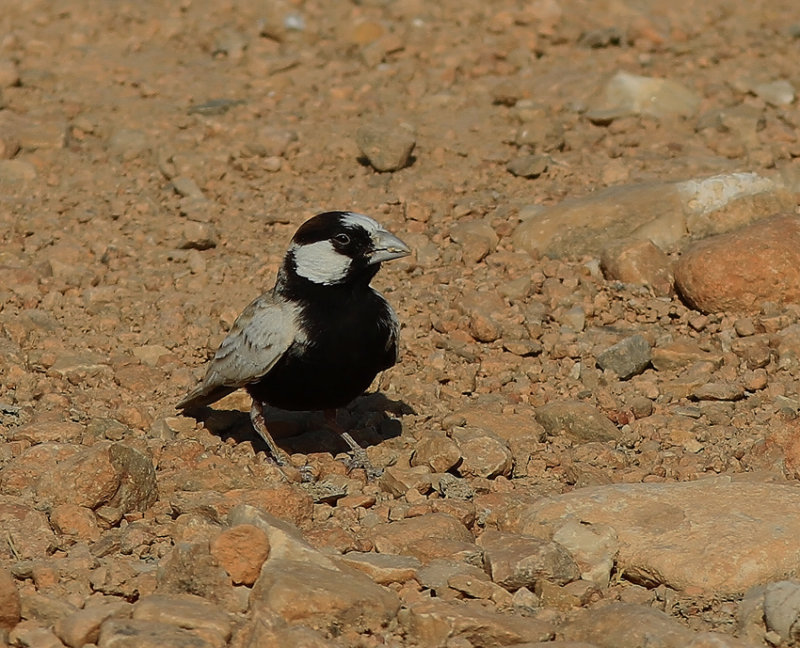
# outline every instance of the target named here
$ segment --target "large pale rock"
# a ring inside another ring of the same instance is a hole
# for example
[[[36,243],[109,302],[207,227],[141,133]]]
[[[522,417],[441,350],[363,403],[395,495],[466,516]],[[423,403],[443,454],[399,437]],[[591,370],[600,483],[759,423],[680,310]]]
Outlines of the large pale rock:
[[[694,633],[663,612],[650,607],[626,603],[612,603],[610,605],[584,610],[571,622],[561,629],[565,638],[570,640],[589,642],[601,648],[637,648],[644,645],[660,648],[682,648],[688,644]]]
[[[187,629],[217,645],[224,645],[230,638],[232,630],[232,619],[228,614],[212,603],[198,596],[187,594],[172,595],[152,594],[137,601],[133,613],[133,619],[151,622],[156,624],[165,623]]]
[[[228,515],[228,523],[234,528],[239,525],[251,525],[260,529],[266,534],[269,546],[269,560],[282,560],[312,563],[328,569],[337,569],[337,564],[334,558],[320,552],[304,539],[299,529],[289,522],[280,519],[264,511],[249,505],[243,504],[234,508]]]
[[[694,115],[700,104],[699,95],[680,83],[669,79],[636,75],[623,71],[617,71],[589,100],[588,118],[594,121],[603,122],[616,118],[631,115],[647,115],[659,118],[674,116],[688,117]]]
[[[127,602],[119,600],[114,600],[110,602],[104,602],[99,604],[95,602],[60,619],[54,624],[54,633],[63,643],[71,648],[80,648],[87,644],[98,642],[101,623],[112,617],[121,618],[130,616],[132,606]]]
[[[376,631],[385,626],[401,606],[397,595],[375,583],[362,572],[343,567],[331,569],[313,563],[271,558],[264,565],[251,593],[250,606],[256,611],[264,609],[276,612],[289,623],[303,623],[317,629],[326,629],[345,626],[355,628],[360,631]]]
[[[136,620],[132,619],[120,620],[111,618],[107,620],[101,625],[98,643],[98,648],[163,648],[167,645],[171,648],[220,648],[214,642],[190,631],[167,623],[155,622],[148,620]]]
[[[609,525],[588,525],[570,519],[554,534],[553,539],[568,551],[577,564],[580,570],[580,575],[583,580],[597,583],[604,587],[608,586],[614,566],[618,551],[618,541],[615,531]]]
[[[793,303],[800,301],[800,216],[788,215],[770,218],[741,229],[696,243],[685,252],[675,267],[676,287],[683,298],[693,307],[704,312],[733,311],[757,312],[762,302]]]
[[[377,584],[385,585],[396,582],[403,583],[415,578],[421,566],[420,561],[411,556],[358,552],[351,552],[341,556],[340,561],[344,564],[365,573]]]
[[[800,507],[800,491],[793,486],[732,480],[727,476],[687,483],[621,484],[590,487],[537,501],[511,519],[507,526],[520,533],[538,536],[556,534],[567,523],[605,524],[616,532],[619,543],[617,569],[632,581],[650,586],[664,584],[678,590],[694,587],[721,593],[740,593],[753,585],[800,573],[800,519],[787,513]]]
[[[552,638],[554,629],[549,623],[536,619],[500,614],[475,603],[460,601],[431,600],[413,604],[399,614],[399,619],[408,636],[418,645],[428,648],[442,648],[451,645],[450,641],[457,638],[467,640],[468,645],[492,647],[544,641]]]
[[[610,187],[579,198],[572,198],[537,212],[518,226],[512,237],[514,248],[531,253],[535,251],[553,257],[591,255],[599,256],[606,248],[622,239],[649,240],[664,251],[674,250],[684,238],[699,238],[728,231],[776,213],[793,210],[795,205],[794,194],[782,180],[751,173],[732,173],[678,182],[625,185]]]
[[[578,567],[568,552],[558,543],[538,538],[506,533],[488,529],[478,539],[478,543],[484,550],[485,561],[494,582],[511,591],[526,587],[532,590],[543,581],[547,580],[558,584],[564,584],[578,578],[580,574]]]

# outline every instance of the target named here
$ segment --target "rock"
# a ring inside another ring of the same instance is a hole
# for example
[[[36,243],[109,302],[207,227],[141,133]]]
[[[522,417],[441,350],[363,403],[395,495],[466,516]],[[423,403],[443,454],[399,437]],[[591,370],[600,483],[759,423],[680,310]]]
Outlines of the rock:
[[[506,308],[505,304],[496,292],[492,291],[475,292],[466,290],[457,304],[459,311],[469,318],[469,332],[476,341],[488,343],[497,340],[501,334],[501,329],[497,320]]]
[[[537,408],[535,416],[537,421],[549,436],[556,436],[563,432],[577,440],[587,442],[613,440],[619,438],[620,433],[616,426],[596,408],[589,404],[581,401],[567,400],[552,402]]]
[[[56,150],[64,148],[67,137],[67,123],[62,117],[53,115],[49,118],[33,118],[16,114],[10,110],[2,110],[0,114],[0,133],[11,132],[23,151],[46,150]],[[0,105],[3,99],[0,95]],[[26,160],[25,164],[29,164]]]
[[[128,556],[117,556],[113,559],[103,559],[99,565],[91,571],[89,580],[92,590],[111,596],[133,599],[153,592],[157,584],[155,566]],[[102,538],[95,550],[105,556],[116,549],[113,544],[109,545],[103,544]]]
[[[796,581],[781,581],[775,583],[771,583],[766,586],[763,602],[764,618],[768,629],[777,633],[783,641],[789,644],[796,643],[800,637],[800,583]]]
[[[400,603],[395,593],[376,584],[367,576],[359,571],[342,568],[327,568],[313,563],[271,558],[264,565],[261,573],[252,590],[250,600],[251,609],[257,612],[262,609],[276,612],[289,623],[303,623],[315,629],[328,629],[336,627],[355,628],[358,632],[371,631],[376,632],[386,625],[396,614]]]
[[[378,524],[370,530],[369,536],[378,552],[383,553],[407,555],[416,555],[416,546],[425,541],[438,541],[443,545],[448,541],[456,541],[467,544],[474,544],[473,536],[465,526],[454,517],[441,513],[434,513],[388,523]]]
[[[151,146],[148,135],[142,131],[135,129],[127,129],[123,128],[115,131],[109,138],[107,146],[110,153],[116,157],[123,161],[129,161],[142,156],[150,151]]]
[[[4,569],[0,569],[0,631],[4,630],[8,631],[12,630],[21,619],[21,605],[19,593],[14,578],[8,570]]]
[[[700,104],[700,97],[694,92],[677,82],[667,79],[646,77],[619,71],[589,100],[587,116],[590,120],[603,123],[621,117],[633,114],[641,114],[661,118],[675,115],[689,117],[695,114]]]
[[[130,617],[132,606],[126,602],[120,601],[113,601],[99,604],[93,603],[58,620],[54,625],[54,633],[68,648],[82,648],[84,645],[98,643],[101,623],[112,617],[119,618]]]
[[[625,239],[616,243],[612,243],[601,252],[601,266],[606,278],[632,284],[640,284],[650,287],[656,296],[669,296],[673,291],[674,278],[669,257],[650,240],[629,240]]]
[[[12,184],[29,182],[35,180],[38,174],[33,164],[24,160],[10,159],[0,159],[0,184]]]
[[[513,158],[507,165],[507,170],[514,176],[526,178],[537,178],[543,174],[548,168],[552,160],[549,155],[524,155]]]
[[[720,367],[723,361],[722,354],[702,350],[697,343],[689,339],[679,340],[652,349],[651,356],[651,362],[654,368],[659,371],[674,371],[701,362],[711,364],[715,369]]]
[[[172,187],[176,193],[184,197],[206,200],[205,196],[195,180],[190,177],[181,175],[173,176],[171,180]]]
[[[54,505],[64,503],[73,504],[95,510],[104,505],[119,510],[122,514],[134,511],[143,511],[155,502],[158,493],[152,460],[138,451],[121,443],[100,442],[88,448],[83,448],[72,456],[58,463],[53,470],[45,472],[35,487],[36,496],[41,501],[47,501]]]
[[[269,555],[270,548],[268,536],[262,529],[250,524],[242,524],[230,528],[224,531],[213,540],[210,545],[211,554],[229,574],[234,584],[252,585],[257,578],[263,564]]]
[[[192,594],[220,604],[230,610],[238,610],[240,602],[236,597],[230,578],[225,570],[210,553],[208,543],[191,544],[183,542],[175,545],[170,553],[160,562],[157,572],[158,589],[161,593],[178,594]]]
[[[524,147],[529,151],[544,152],[563,150],[565,142],[563,125],[557,121],[546,106],[539,104],[533,104],[525,99],[517,104],[515,111],[516,118],[522,122],[515,135],[514,142],[518,147]]]
[[[769,218],[736,231],[710,238],[694,244],[683,255],[675,267],[676,286],[683,299],[694,308],[706,313],[719,311],[758,312],[762,302],[793,303],[800,301],[800,217],[791,215]]]
[[[193,249],[201,251],[211,249],[216,247],[218,242],[218,235],[216,229],[213,224],[200,222],[193,220],[187,220],[182,227],[180,240],[177,247],[181,249]]]
[[[17,62],[9,58],[4,58],[0,60],[0,88],[9,87],[18,85],[20,80]]]
[[[644,371],[649,366],[651,359],[651,352],[650,345],[644,337],[637,334],[623,340],[599,353],[596,360],[599,367],[604,370],[610,370],[617,374],[621,380],[625,380]]]
[[[558,543],[537,538],[513,534],[487,529],[478,539],[478,544],[483,548],[486,564],[493,581],[511,592],[524,586],[534,590],[543,580],[563,584],[579,578],[580,573],[577,565],[568,552]]]
[[[742,399],[745,395],[744,388],[740,385],[731,382],[713,381],[696,387],[692,391],[690,395],[693,399],[704,401],[733,401]]]
[[[489,575],[481,568],[474,565],[450,559],[438,558],[421,567],[417,573],[416,578],[422,587],[430,589],[438,595],[444,594],[449,587],[450,580],[457,576],[469,579],[491,582]]]
[[[227,516],[228,524],[232,527],[245,524],[253,525],[264,531],[267,536],[270,548],[269,561],[277,559],[313,563],[329,569],[336,569],[337,565],[333,558],[322,553],[313,547],[303,538],[301,532],[295,526],[268,513],[246,504],[242,504],[233,509]]]
[[[411,461],[411,466],[427,465],[436,473],[447,472],[461,461],[461,452],[457,443],[443,432],[437,431],[429,431],[415,445]]]
[[[776,106],[783,106],[788,105],[794,102],[796,95],[793,85],[787,80],[777,80],[771,82],[763,83],[759,83],[752,86],[752,92],[769,104]]]
[[[339,558],[342,563],[366,574],[375,582],[381,585],[387,585],[391,583],[404,583],[416,577],[421,564],[419,560],[410,556],[399,556],[388,554],[383,554],[356,552],[349,552]]]
[[[553,540],[566,549],[579,567],[581,580],[594,582],[603,587],[607,587],[614,567],[619,549],[619,542],[616,533],[613,528],[607,525],[600,525],[583,524],[573,520],[567,520],[553,535]]]
[[[500,237],[486,221],[474,220],[476,221],[458,222],[450,228],[450,239],[461,246],[464,262],[470,265],[478,263],[489,254],[495,251]]]
[[[500,475],[510,476],[513,465],[513,454],[504,440],[490,433],[478,428],[457,428],[452,431],[452,436],[458,447],[462,460],[457,469],[459,475],[488,478],[493,478]]]
[[[227,492],[221,504],[221,512],[228,513],[232,508],[241,504],[249,505],[277,518],[296,524],[301,524],[311,517],[313,509],[313,499],[306,490],[296,485],[283,483],[269,488],[234,489]]]
[[[75,612],[75,606],[62,598],[39,591],[25,592],[20,593],[21,613],[23,618],[50,624]],[[32,573],[42,588],[45,584],[53,585],[58,578],[56,573],[47,573],[47,569],[41,566]]]
[[[432,479],[429,466],[424,465],[414,465],[411,469],[407,469],[391,466],[386,468],[380,479],[381,489],[397,497],[402,497],[411,490],[415,490],[419,493],[426,494],[432,489]]]
[[[235,635],[229,648],[332,648],[333,644],[320,633],[304,625],[294,625],[288,626],[277,614],[273,613],[268,616],[264,614],[260,614],[249,620]]]
[[[63,648],[63,645],[49,628],[40,626],[36,621],[25,620],[19,623],[9,634],[8,639],[15,646],[19,646],[27,648]]]
[[[158,365],[159,361],[162,357],[171,355],[171,351],[162,345],[154,344],[149,345],[143,345],[133,349],[133,355],[137,358],[144,364],[154,367]]]
[[[468,426],[480,428],[504,440],[512,452],[513,460],[513,476],[523,476],[527,474],[527,464],[532,454],[536,453],[540,443],[546,439],[546,433],[542,426],[529,414],[497,414],[480,407],[469,407],[458,410],[456,414],[463,417]]]
[[[78,377],[82,374],[92,376],[104,373],[110,370],[109,361],[107,357],[90,351],[80,351],[76,353],[69,352],[58,355],[51,368],[51,370],[67,378],[74,376]],[[65,439],[55,439],[61,441]]]
[[[228,614],[215,605],[198,596],[188,594],[174,595],[152,594],[139,600],[133,608],[133,619],[158,624],[167,624],[190,630],[196,635],[205,639],[212,645],[224,646],[231,636],[233,620]]]
[[[511,600],[511,595],[502,587],[484,578],[474,578],[468,575],[459,572],[450,577],[447,582],[449,588],[465,595],[470,598],[490,600],[498,604],[509,604]]]
[[[128,620],[108,619],[101,625],[98,643],[98,648],[163,648],[167,645],[171,648],[220,648],[219,645],[188,630],[166,623],[159,623],[146,620]]]
[[[657,648],[679,648],[689,645],[694,633],[676,620],[659,610],[649,607],[628,603],[613,602],[605,606],[583,610],[574,618],[560,629],[566,640],[591,643],[599,648],[636,648],[645,644]]]
[[[416,143],[412,128],[406,124],[396,125],[385,123],[384,124],[364,125],[357,130],[356,137],[356,142],[361,152],[375,170],[382,172],[397,171],[409,165],[411,160],[411,154]]]
[[[285,155],[290,145],[298,139],[297,133],[293,131],[271,126],[264,126],[258,130],[253,139],[248,141],[245,145],[245,149],[249,154],[267,158],[280,158]]]
[[[73,504],[63,503],[54,507],[50,514],[50,522],[53,530],[62,535],[73,536],[82,540],[95,541],[99,539],[100,533],[96,518],[91,509]]]
[[[620,240],[649,240],[660,249],[667,251],[676,249],[685,237],[697,238],[726,232],[777,212],[794,210],[793,193],[782,180],[751,173],[731,173],[679,182],[638,184],[609,187],[580,198],[570,198],[556,205],[542,209],[522,221],[512,235],[514,249],[555,257],[600,256],[604,249]]]
[[[745,591],[753,585],[783,578],[797,570],[792,558],[800,548],[800,523],[784,514],[800,503],[800,494],[791,486],[772,483],[733,481],[726,476],[685,483],[621,484],[587,487],[565,494],[540,500],[524,509],[507,528],[519,533],[540,536],[548,531],[555,533],[570,519],[587,524],[600,524],[614,529],[619,539],[617,570],[631,581],[651,587],[662,584],[677,590],[693,587],[718,593]]]
[[[415,644],[432,648],[444,648],[457,645],[456,640],[461,639],[468,640],[468,645],[481,646],[501,646],[522,644],[528,642],[546,641],[552,638],[554,629],[549,623],[531,618],[526,618],[500,614],[475,603],[456,601],[431,600],[412,604],[400,613],[399,620],[402,627]]]
[[[15,556],[19,559],[35,559],[44,556],[56,543],[56,538],[50,527],[46,516],[42,512],[35,509],[20,498],[9,496],[0,496],[0,526],[3,530],[0,540],[0,549],[3,555]]]

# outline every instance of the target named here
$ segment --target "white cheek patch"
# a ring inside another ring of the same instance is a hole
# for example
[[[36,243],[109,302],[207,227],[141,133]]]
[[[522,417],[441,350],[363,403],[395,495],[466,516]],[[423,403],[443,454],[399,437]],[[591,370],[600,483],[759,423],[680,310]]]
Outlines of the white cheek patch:
[[[291,249],[295,263],[295,270],[298,275],[315,283],[328,285],[342,281],[346,276],[350,268],[351,259],[335,250],[330,242],[326,240],[304,245],[292,245]]]

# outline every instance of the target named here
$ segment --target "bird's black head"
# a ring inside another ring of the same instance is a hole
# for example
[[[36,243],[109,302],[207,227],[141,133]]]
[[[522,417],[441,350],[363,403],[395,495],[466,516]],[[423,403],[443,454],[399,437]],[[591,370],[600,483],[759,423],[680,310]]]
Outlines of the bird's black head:
[[[369,217],[351,212],[334,211],[316,215],[300,226],[293,238],[284,263],[284,272],[290,277],[296,277],[314,284],[328,286],[356,283],[368,283],[377,272],[381,262],[406,256],[411,252],[408,246]]]

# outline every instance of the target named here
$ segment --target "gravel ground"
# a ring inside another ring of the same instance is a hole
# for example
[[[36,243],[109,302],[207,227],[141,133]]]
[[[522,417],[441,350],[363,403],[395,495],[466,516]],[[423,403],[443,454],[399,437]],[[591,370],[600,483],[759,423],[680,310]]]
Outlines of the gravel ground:
[[[797,73],[800,15],[793,3],[581,1],[481,2],[128,2],[33,0],[4,7],[0,20],[0,646],[63,647],[473,646],[790,646],[800,642],[800,495],[800,255]],[[290,237],[306,217],[335,208],[368,213],[409,243],[415,254],[387,265],[373,283],[396,308],[402,324],[402,360],[338,416],[384,474],[376,481],[346,467],[346,445],[322,427],[322,415],[271,412],[271,429],[296,468],[314,476],[308,484],[282,475],[249,425],[246,393],[228,395],[205,421],[178,416],[173,405],[201,378],[204,365],[243,306],[271,285]]]

